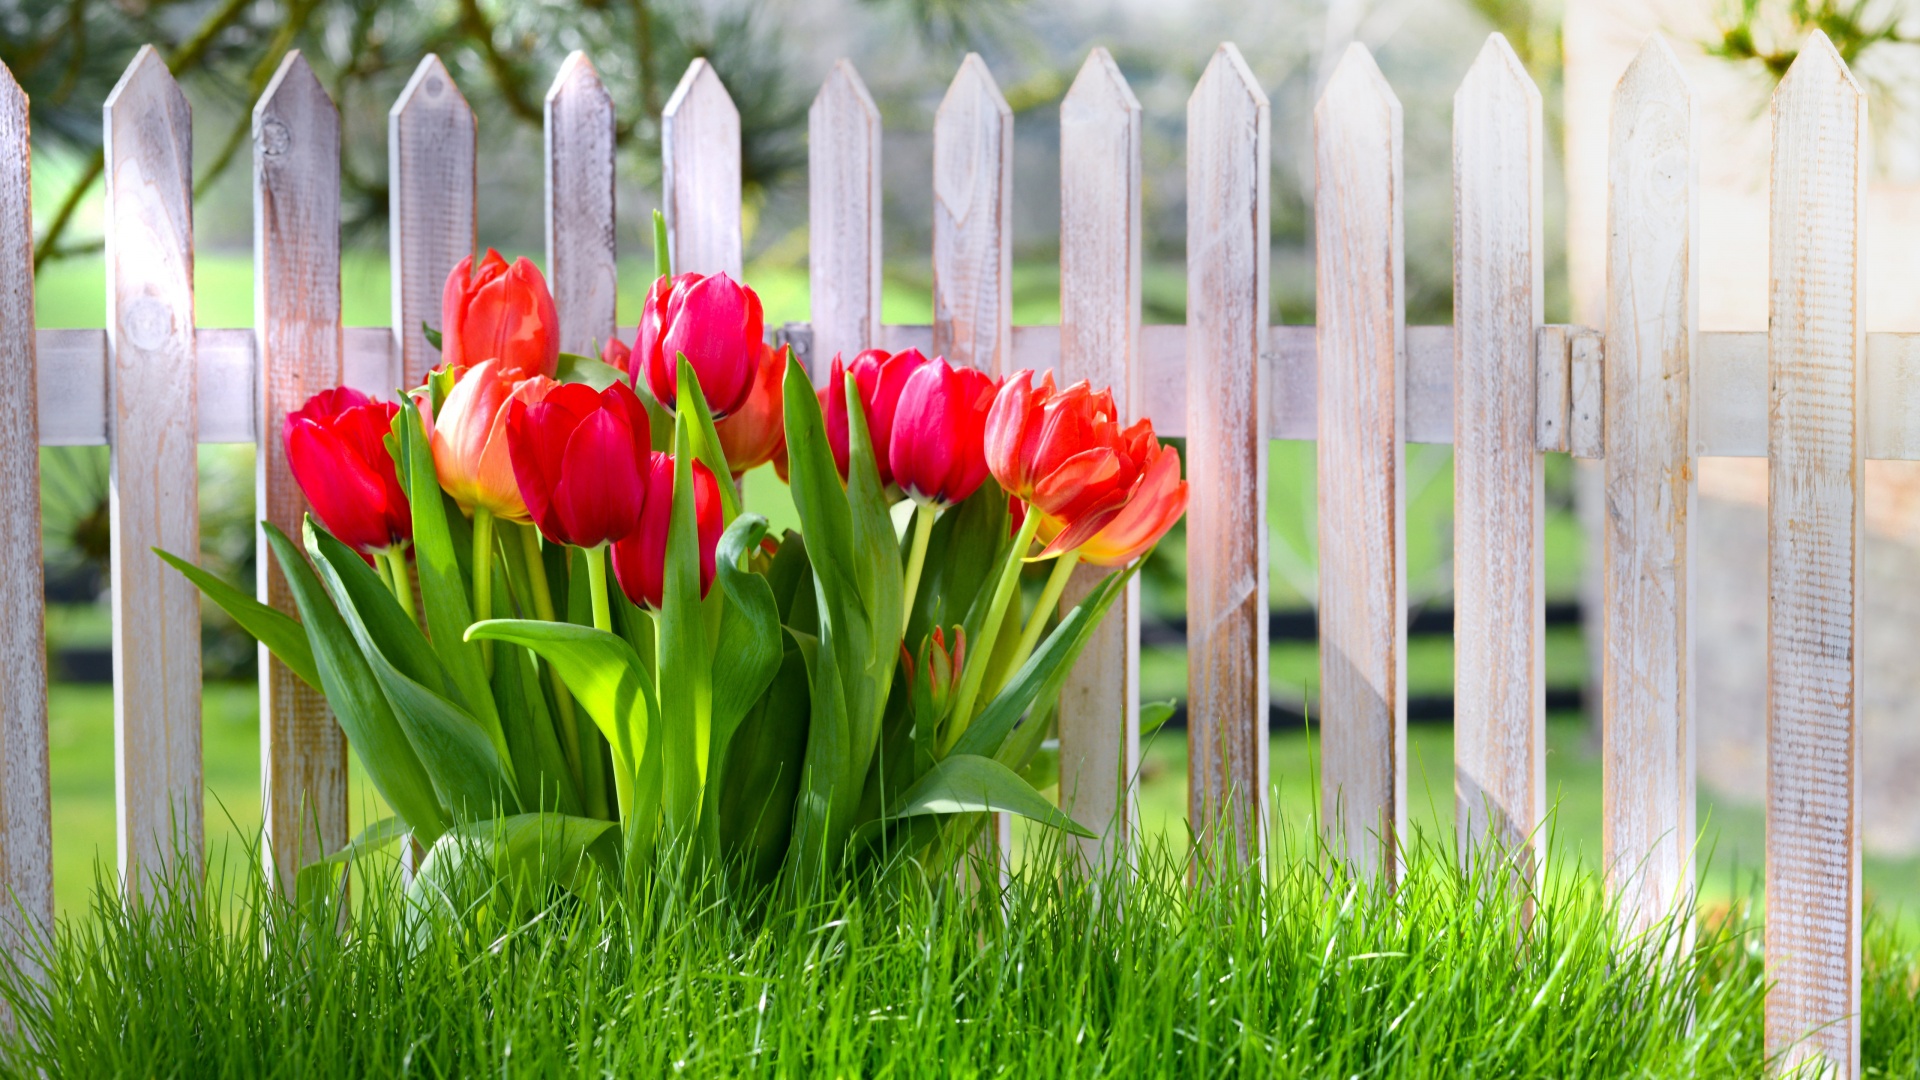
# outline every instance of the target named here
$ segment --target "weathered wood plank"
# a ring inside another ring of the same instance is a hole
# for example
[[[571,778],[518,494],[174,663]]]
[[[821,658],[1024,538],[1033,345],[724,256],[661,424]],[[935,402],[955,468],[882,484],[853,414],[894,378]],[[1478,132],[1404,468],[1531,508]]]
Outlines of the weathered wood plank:
[[[4,64],[0,64],[0,213],[0,508],[0,656],[0,896],[10,900],[0,911],[0,948],[31,970],[30,941],[53,926],[47,708],[38,444],[29,114],[28,99]],[[6,1022],[7,1009],[0,1005],[0,1022]]]
[[[1605,456],[1603,551],[1603,859],[1610,888],[1621,895],[1623,919],[1636,933],[1690,904],[1694,884],[1695,758],[1691,537],[1696,490],[1689,427],[1698,307],[1698,142],[1689,85],[1668,45],[1656,36],[1642,48],[1616,87],[1611,117],[1607,325],[1604,406],[1611,443]]]
[[[1268,319],[1270,118],[1269,102],[1234,45],[1221,45],[1188,102],[1188,325],[1186,340],[1188,462],[1189,819],[1205,857],[1220,850],[1248,859],[1264,855],[1268,766],[1266,439],[1266,390],[1262,358]]]
[[[1545,452],[1567,452],[1569,448],[1569,431],[1571,400],[1570,333],[1574,328],[1562,325],[1543,325],[1536,334],[1536,449]]]
[[[1858,313],[1858,248],[1867,118],[1866,98],[1825,35],[1815,32],[1777,88],[1773,101],[1769,322],[1769,522],[1767,904],[1767,1044],[1788,1066],[1824,1058],[1844,1079],[1860,1075],[1861,883],[1859,792],[1862,568],[1862,444],[1864,344]]]
[[[155,877],[180,857],[189,875],[199,872],[202,846],[201,673],[199,599],[194,587],[150,552],[156,546],[197,561],[199,548],[193,270],[191,116],[189,106],[157,51],[143,46],[104,105],[109,427],[116,780],[119,868],[131,892],[150,896]]]
[[[285,416],[314,394],[343,382],[340,276],[340,133],[338,112],[301,54],[289,52],[253,112],[255,287],[258,441],[256,457],[256,506],[261,516],[291,536],[298,536],[308,506],[291,472],[280,430]],[[298,867],[341,848],[349,839],[346,740],[322,696],[261,646],[259,650],[261,705],[260,751],[265,857],[281,888],[291,896]],[[298,612],[284,574],[263,549],[255,559],[259,599],[292,616]]]
[[[399,364],[393,375],[397,386],[415,386],[440,359],[421,331],[423,323],[440,329],[442,296],[447,277],[459,261],[472,255],[476,240],[476,127],[473,113],[438,56],[424,57],[389,113],[390,235],[394,352]]]
[[[849,358],[879,343],[881,321],[882,257],[881,117],[856,69],[842,58],[829,73],[809,111],[809,263],[812,342],[809,369],[816,382],[824,381],[836,354]]]
[[[742,274],[740,120],[738,111],[712,66],[703,57],[693,60],[666,106],[662,118],[663,199],[674,272],[726,273],[738,280]]]
[[[1337,65],[1314,109],[1318,342],[1318,500],[1322,823],[1330,847],[1362,873],[1395,882],[1406,824],[1406,643],[1404,211],[1401,106],[1365,46],[1354,42]]]
[[[1574,456],[1585,459],[1599,459],[1605,456],[1604,365],[1605,341],[1601,331],[1577,326],[1568,328],[1570,388],[1568,449]]]
[[[1454,111],[1455,243],[1455,693],[1456,825],[1463,861],[1490,843],[1516,858],[1515,871],[1530,876],[1535,868],[1544,812],[1544,656],[1542,469],[1535,443],[1535,331],[1542,322],[1541,101],[1539,94],[1503,36],[1492,34],[1456,94]]]
[[[1061,105],[1061,312],[1059,367],[1063,383],[1086,379],[1095,386],[1110,386],[1123,422],[1131,422],[1139,407],[1138,344],[1141,315],[1141,107],[1108,51],[1094,48]],[[1078,841],[1083,857],[1095,866],[1127,856],[1133,822],[1129,785],[1138,768],[1139,586],[1137,575],[1086,645],[1062,691],[1058,710],[1060,802],[1076,819],[1100,837]],[[1063,614],[1079,603],[1107,571],[1087,566],[1076,572],[1060,603]]]
[[[1011,315],[1011,180],[1013,121],[1011,110],[979,55],[968,53],[937,111],[934,129],[933,189],[934,197],[933,254],[934,352],[997,376],[1012,371]]]
[[[565,59],[544,100],[547,271],[559,317],[561,350],[594,357],[615,332],[616,295],[615,116],[612,100],[585,53],[576,50]]]

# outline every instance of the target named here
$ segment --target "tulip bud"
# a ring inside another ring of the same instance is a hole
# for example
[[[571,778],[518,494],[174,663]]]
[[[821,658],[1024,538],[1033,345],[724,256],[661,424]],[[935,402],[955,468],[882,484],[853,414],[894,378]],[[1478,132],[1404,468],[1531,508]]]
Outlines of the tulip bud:
[[[913,370],[904,384],[893,418],[888,451],[892,477],[914,500],[927,504],[954,505],[968,498],[989,475],[984,453],[984,425],[998,387],[988,375],[970,368],[953,368],[942,357]]]
[[[536,403],[510,399],[507,425],[508,445],[518,487],[530,515],[545,536],[556,542],[591,548],[626,537],[639,525],[651,457],[646,412],[631,388],[620,382],[599,393],[584,384],[573,383],[557,386]]]
[[[662,603],[664,574],[675,486],[675,459],[667,453],[653,452],[650,457],[645,500],[636,530],[612,545],[612,562],[619,585],[633,603],[659,609]],[[712,472],[697,459],[691,464],[699,553],[701,596],[705,596],[715,575],[717,543],[722,530],[722,515],[718,485]]]
[[[352,388],[340,387],[315,394],[300,409],[285,416],[282,435],[290,470],[320,522],[336,539],[368,555],[411,540],[410,508],[392,457],[384,443],[399,407],[395,403],[374,401]]]
[[[845,368],[837,355],[832,363],[828,383],[820,392],[829,445],[843,480],[847,477],[850,463],[850,431],[844,386],[844,373],[852,372],[862,407],[882,488],[895,482],[890,455],[890,443],[898,401],[910,375],[930,361],[915,348],[892,354],[874,348],[860,353]]]
[[[631,348],[615,336],[609,338],[602,348],[601,360],[605,363],[626,375],[631,380],[634,374],[631,368]]]
[[[555,305],[542,274],[529,260],[520,257],[510,267],[497,252],[489,248],[476,275],[472,270],[472,257],[464,258],[449,275],[443,293],[441,325],[443,366],[472,367],[489,360],[498,360],[499,375],[516,380],[537,375],[554,376],[559,352],[559,329]]]
[[[956,624],[951,630],[953,640],[952,649],[948,648],[947,633],[937,625],[923,644],[917,661],[901,646],[902,661],[906,666],[910,708],[916,724],[937,725],[945,719],[964,665],[966,645],[964,627]]]
[[[773,459],[784,444],[784,417],[782,387],[790,350],[785,346],[778,350],[762,345],[755,379],[748,397],[739,409],[714,425],[728,466],[736,477]]]
[[[542,376],[514,381],[502,375],[499,361],[487,361],[461,372],[436,414],[423,399],[418,402],[440,484],[468,514],[483,508],[496,517],[524,523],[530,518],[515,475],[506,432],[509,401],[516,400],[529,404],[540,401],[560,384]]]
[[[764,331],[761,302],[752,289],[739,284],[724,273],[707,276],[691,273],[657,279],[648,293],[637,335],[635,366],[640,367],[649,390],[664,408],[673,409],[677,398],[678,357],[684,354],[695,371],[712,416],[717,420],[741,408],[752,389]]]

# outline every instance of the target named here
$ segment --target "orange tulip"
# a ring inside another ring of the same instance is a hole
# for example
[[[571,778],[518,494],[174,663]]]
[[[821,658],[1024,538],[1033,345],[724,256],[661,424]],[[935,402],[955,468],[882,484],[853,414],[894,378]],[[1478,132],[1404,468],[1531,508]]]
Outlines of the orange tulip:
[[[762,344],[753,385],[744,403],[730,415],[716,422],[715,427],[728,466],[736,477],[773,459],[784,446],[784,417],[782,388],[789,355],[789,348],[783,345],[778,351]]]
[[[559,352],[559,329],[555,305],[543,275],[529,260],[520,257],[510,267],[497,251],[489,248],[476,274],[471,256],[462,260],[449,275],[443,291],[441,338],[443,366],[472,367],[488,360],[498,360],[501,375],[517,379],[535,375],[554,376]]]
[[[1181,477],[1179,456],[1172,448],[1159,445],[1156,439],[1146,453],[1140,479],[1119,512],[1078,548],[1080,562],[1106,567],[1124,566],[1147,552],[1183,516],[1188,500],[1188,485]],[[1065,526],[1048,518],[1037,531],[1043,540],[1052,541]]]
[[[462,371],[435,416],[422,399],[418,403],[440,484],[468,514],[482,508],[498,518],[524,523],[531,520],[516,479],[507,437],[508,405],[515,400],[533,405],[561,384],[541,375],[516,380],[503,374],[504,365],[492,359]]]

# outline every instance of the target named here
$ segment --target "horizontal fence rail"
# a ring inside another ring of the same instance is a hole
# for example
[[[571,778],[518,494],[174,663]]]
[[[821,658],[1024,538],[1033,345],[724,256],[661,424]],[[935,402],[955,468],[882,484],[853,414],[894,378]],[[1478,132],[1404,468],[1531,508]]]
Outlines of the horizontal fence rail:
[[[1611,118],[1607,327],[1543,323],[1542,98],[1502,36],[1489,37],[1454,100],[1454,325],[1405,326],[1402,116],[1390,84],[1361,45],[1343,55],[1314,110],[1319,326],[1268,326],[1270,103],[1233,45],[1220,46],[1187,101],[1188,322],[1141,325],[1141,107],[1111,56],[1095,49],[1061,103],[1061,325],[1011,325],[1013,112],[979,56],[962,63],[934,119],[933,324],[881,324],[881,114],[851,63],[835,65],[809,110],[811,320],[776,330],[819,380],[833,355],[914,346],[998,374],[1029,367],[1112,385],[1122,415],[1183,439],[1190,483],[1187,619],[1146,628],[1153,644],[1187,643],[1190,825],[1260,859],[1267,829],[1268,642],[1312,636],[1321,644],[1323,825],[1336,849],[1390,879],[1405,818],[1405,723],[1433,706],[1404,686],[1408,633],[1443,629],[1409,617],[1405,587],[1404,444],[1453,444],[1455,479],[1456,794],[1463,858],[1512,854],[1516,874],[1538,872],[1544,712],[1569,692],[1545,686],[1541,453],[1603,459],[1609,518],[1601,551],[1606,871],[1633,926],[1686,907],[1694,875],[1691,519],[1698,457],[1769,459],[1768,1045],[1858,1074],[1860,957],[1859,684],[1862,461],[1920,459],[1920,334],[1863,333],[1856,304],[1865,100],[1831,43],[1816,32],[1775,92],[1770,333],[1704,333],[1698,323],[1698,126],[1687,81],[1664,43],[1649,41],[1618,86]],[[446,272],[475,249],[478,126],[450,71],[424,56],[388,116],[393,325],[340,325],[339,115],[299,53],[290,53],[254,107],[255,327],[194,329],[191,110],[159,55],[144,48],[105,104],[107,329],[34,330],[27,101],[0,71],[0,368],[11,403],[0,415],[0,593],[0,882],[21,902],[0,919],[0,946],[51,917],[44,649],[34,445],[111,447],[115,717],[120,866],[125,876],[202,842],[197,597],[148,548],[193,551],[198,530],[195,443],[256,443],[261,514],[289,529],[305,509],[276,445],[284,410],[334,381],[387,397],[422,377]],[[547,262],[568,349],[583,350],[615,329],[614,105],[585,54],[573,54],[544,98]],[[1071,675],[1060,711],[1062,805],[1099,835],[1080,848],[1092,860],[1127,858],[1138,753],[1140,606],[1136,587],[1120,602]],[[742,272],[740,117],[717,69],[695,60],[664,109],[662,199],[677,267]],[[345,838],[343,740],[324,706],[269,662],[261,668],[264,847],[279,877]],[[1307,636],[1267,610],[1266,441],[1317,440],[1323,572],[1317,624]],[[290,612],[284,585],[262,558],[261,598]]]

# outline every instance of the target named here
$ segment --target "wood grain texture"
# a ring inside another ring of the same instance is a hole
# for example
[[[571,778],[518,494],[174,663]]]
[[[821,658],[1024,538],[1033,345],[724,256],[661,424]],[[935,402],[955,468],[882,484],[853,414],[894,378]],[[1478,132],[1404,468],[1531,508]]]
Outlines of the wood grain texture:
[[[1613,94],[1610,141],[1608,288],[1604,407],[1610,440],[1604,463],[1603,586],[1603,860],[1610,888],[1620,895],[1625,924],[1636,933],[1690,905],[1694,887],[1695,755],[1691,543],[1696,491],[1690,431],[1691,366],[1698,326],[1698,151],[1691,91],[1676,58],[1663,40],[1655,36],[1640,50]]]
[[[341,385],[343,376],[340,286],[340,129],[338,113],[301,53],[289,52],[253,111],[255,308],[257,385],[256,507],[261,516],[290,536],[298,536],[308,507],[290,468],[282,435],[283,419],[318,391]],[[261,707],[260,751],[265,857],[281,889],[291,896],[298,867],[340,849],[349,839],[346,740],[322,696],[261,646],[259,652]],[[261,601],[297,618],[297,608],[283,573],[263,548],[256,556],[256,590]]]
[[[971,366],[996,376],[1011,372],[1011,183],[1013,119],[1011,110],[979,55],[968,53],[948,89],[935,117],[933,168],[933,350],[956,364]]]
[[[1574,456],[1585,459],[1599,459],[1605,456],[1604,362],[1605,354],[1605,335],[1599,330],[1577,326],[1568,328],[1570,387],[1568,449]],[[1714,409],[1718,409],[1723,399],[1716,395]],[[1696,396],[1696,407],[1701,403]]]
[[[1218,851],[1252,859],[1264,855],[1268,766],[1266,404],[1263,355],[1268,319],[1270,104],[1234,45],[1220,46],[1188,102],[1188,326],[1186,335],[1189,503],[1188,519],[1189,819],[1204,858]]]
[[[615,114],[611,98],[585,53],[576,50],[566,58],[544,100],[546,266],[560,321],[560,350],[597,358],[600,347],[615,335],[617,272],[615,184]]]
[[[824,381],[836,354],[850,359],[862,350],[879,345],[881,321],[882,250],[881,116],[861,78],[849,60],[841,59],[829,73],[809,110],[809,266],[812,342],[808,368],[816,383]]]
[[[0,505],[6,508],[0,515],[0,899],[0,948],[32,971],[31,940],[53,927],[47,704],[38,444],[29,114],[28,99],[4,65],[0,64],[0,303]],[[0,1024],[8,1020],[7,1008],[0,1005]]]
[[[1569,428],[1571,397],[1570,345],[1569,334],[1573,327],[1551,324],[1541,326],[1536,335],[1536,448],[1542,452],[1567,452],[1569,448]]]
[[[1138,340],[1141,316],[1141,107],[1107,50],[1094,48],[1061,105],[1061,317],[1058,371],[1064,384],[1083,379],[1111,389],[1124,423],[1137,415],[1139,396]],[[1086,645],[1063,688],[1058,709],[1060,798],[1062,806],[1099,838],[1077,841],[1090,866],[1127,857],[1134,817],[1128,788],[1139,766],[1139,580],[1136,575]],[[1085,566],[1076,572],[1060,603],[1063,614],[1079,603],[1107,571]]]
[[[202,845],[201,673],[199,599],[194,587],[150,552],[156,546],[190,559],[198,559],[197,408],[193,292],[191,111],[157,51],[143,46],[104,105],[110,492],[116,783],[119,868],[131,892],[151,896],[154,878],[178,857],[188,860],[184,873],[199,873]]]
[[[1858,313],[1858,250],[1867,114],[1866,99],[1824,34],[1813,34],[1774,94],[1770,254],[1769,549],[1767,820],[1767,1046],[1793,1064],[1824,1058],[1844,1079],[1860,1075],[1861,883],[1859,793],[1862,567],[1862,400],[1864,345]]]
[[[473,254],[476,240],[475,192],[477,130],[473,113],[439,58],[431,54],[422,59],[389,114],[390,238],[394,351],[399,363],[393,375],[397,386],[415,386],[440,359],[421,331],[424,323],[440,329],[442,297],[447,277],[459,261]]]
[[[1321,819],[1329,847],[1361,872],[1395,882],[1406,823],[1406,723],[1405,318],[1402,113],[1399,102],[1364,45],[1353,43],[1337,65],[1314,108],[1315,216],[1318,337],[1318,512],[1321,721]]]
[[[662,122],[663,208],[668,228],[674,272],[726,273],[738,280],[742,274],[740,120],[738,111],[712,66],[702,57],[691,63],[663,111]]]
[[[1544,811],[1544,654],[1542,469],[1535,443],[1535,333],[1542,320],[1541,98],[1505,39],[1496,32],[1481,51],[1454,100],[1455,254],[1455,735],[1457,832],[1464,862],[1491,840],[1498,851],[1516,857],[1516,872],[1530,876],[1536,866]]]

